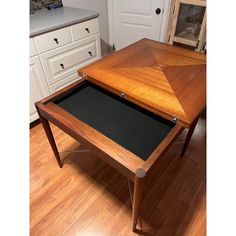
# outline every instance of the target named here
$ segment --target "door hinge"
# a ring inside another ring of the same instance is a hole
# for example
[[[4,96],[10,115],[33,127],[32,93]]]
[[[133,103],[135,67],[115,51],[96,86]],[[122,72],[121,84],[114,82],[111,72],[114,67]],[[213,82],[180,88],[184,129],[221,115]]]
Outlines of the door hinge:
[[[170,42],[170,35],[171,37],[170,33],[168,37],[168,42]]]
[[[173,15],[175,11],[175,6],[174,4],[173,11]]]

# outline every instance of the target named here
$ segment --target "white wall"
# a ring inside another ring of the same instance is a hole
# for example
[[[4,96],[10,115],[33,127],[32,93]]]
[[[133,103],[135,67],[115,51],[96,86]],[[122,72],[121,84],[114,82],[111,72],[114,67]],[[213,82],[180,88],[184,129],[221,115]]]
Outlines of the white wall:
[[[66,6],[84,9],[86,9],[98,12],[99,14],[100,31],[101,35],[101,45],[102,55],[103,55],[109,52],[109,42],[108,23],[108,15],[107,4],[107,0],[63,0],[63,5]]]

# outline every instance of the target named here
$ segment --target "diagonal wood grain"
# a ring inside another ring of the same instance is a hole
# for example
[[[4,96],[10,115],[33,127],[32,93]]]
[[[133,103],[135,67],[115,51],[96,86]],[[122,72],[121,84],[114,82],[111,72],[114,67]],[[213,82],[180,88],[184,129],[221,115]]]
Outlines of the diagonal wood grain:
[[[171,66],[161,67],[164,74],[174,92],[175,95],[189,120],[193,120],[196,115],[195,110],[200,110],[206,103],[206,85],[205,81],[206,75],[206,67],[201,65],[187,65],[183,66]],[[191,90],[194,86],[194,92]],[[192,110],[193,105],[195,109]],[[203,99],[199,99],[200,96]],[[181,86],[178,85],[181,84]]]
[[[124,93],[128,96],[125,97],[138,105],[146,108],[155,113],[169,119],[176,117],[181,124],[185,127],[189,127],[194,120],[206,106],[206,96],[205,92],[206,76],[205,69],[206,65],[206,56],[196,52],[147,39],[143,39],[100,60],[79,70],[79,72],[88,76],[87,79],[119,94]]]

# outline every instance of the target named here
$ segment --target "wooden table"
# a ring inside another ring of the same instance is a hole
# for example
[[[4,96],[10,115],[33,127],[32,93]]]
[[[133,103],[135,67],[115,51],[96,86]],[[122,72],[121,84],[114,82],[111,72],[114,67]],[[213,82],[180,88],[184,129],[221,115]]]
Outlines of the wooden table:
[[[189,129],[181,154],[183,156],[193,133],[201,112],[205,109],[206,99],[206,59],[204,54],[199,53],[149,40],[143,39],[94,63],[79,70],[82,79],[74,83],[35,104],[41,121],[59,166],[63,167],[50,126],[49,121],[53,123],[76,140],[95,152],[105,161],[124,175],[134,183],[132,223],[132,230],[135,231],[139,213],[146,176],[152,171],[159,158],[164,155],[174,141],[185,128]]]

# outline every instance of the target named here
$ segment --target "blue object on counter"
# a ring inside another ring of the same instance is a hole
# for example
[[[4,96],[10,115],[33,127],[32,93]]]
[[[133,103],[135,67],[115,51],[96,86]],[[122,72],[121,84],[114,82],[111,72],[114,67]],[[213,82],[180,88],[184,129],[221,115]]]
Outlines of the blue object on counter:
[[[49,4],[45,7],[49,10],[54,9],[56,9],[64,6],[63,5],[62,3],[54,3],[53,4]]]

